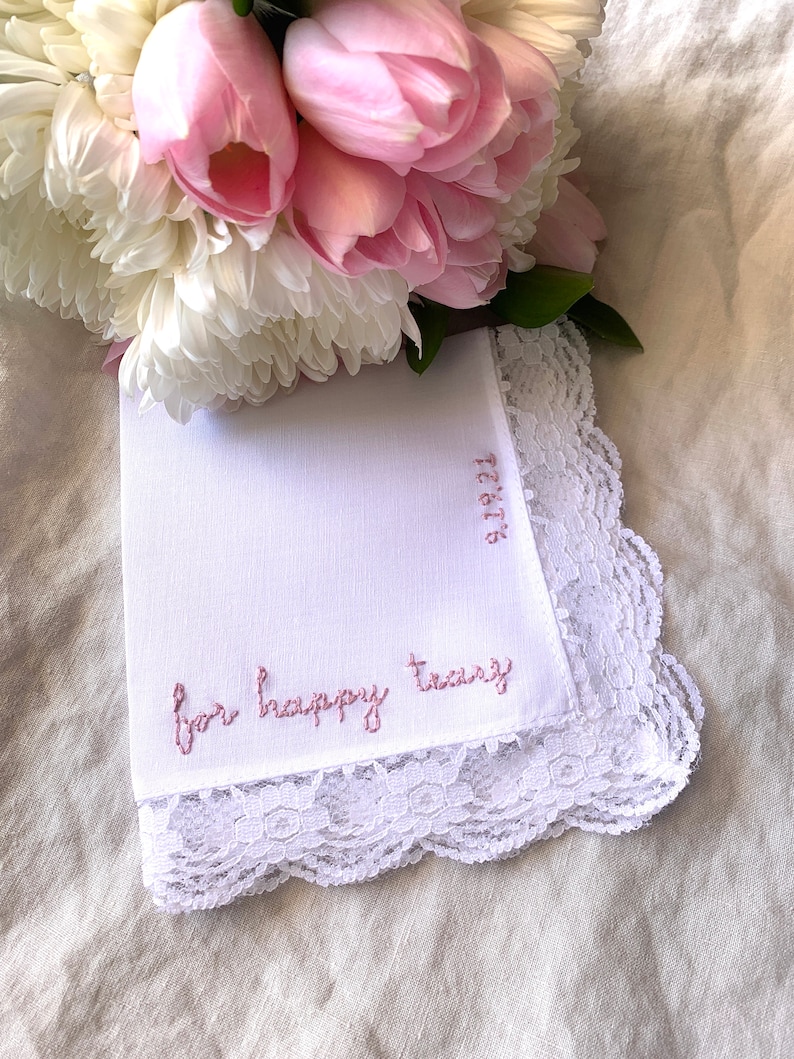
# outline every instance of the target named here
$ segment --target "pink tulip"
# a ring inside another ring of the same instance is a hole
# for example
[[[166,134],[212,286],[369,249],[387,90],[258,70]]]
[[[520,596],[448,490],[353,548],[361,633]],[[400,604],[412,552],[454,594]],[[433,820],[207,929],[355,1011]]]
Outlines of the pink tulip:
[[[152,164],[164,158],[176,181],[186,194],[212,214],[239,224],[269,223],[271,227],[291,196],[293,171],[297,155],[296,116],[283,87],[278,59],[265,33],[253,17],[237,17],[229,0],[187,0],[158,20],[145,41],[133,80],[132,96],[143,160]]]
[[[458,181],[465,187],[475,193],[505,200],[522,186],[530,174],[552,151],[555,139],[555,120],[560,112],[554,91],[559,85],[554,65],[536,48],[510,33],[486,23],[478,23],[475,31],[480,39],[496,56],[504,73],[507,91],[511,102],[511,113],[496,135],[480,154],[480,161],[472,167],[447,170],[436,174],[440,179]]]
[[[296,20],[287,31],[283,61],[284,79],[291,97],[301,115],[329,141],[346,153],[387,163],[403,175],[411,168],[431,173],[455,166],[471,169],[478,153],[495,137],[512,111],[498,58],[466,26],[457,11],[440,0],[319,0],[312,18]]]
[[[345,154],[329,143],[305,121],[299,126],[299,156],[295,172],[295,191],[286,215],[295,235],[325,267],[344,275],[359,276],[378,268],[397,271],[412,289],[455,308],[467,308],[486,303],[504,284],[505,270],[502,247],[496,232],[497,206],[494,200],[473,194],[458,185],[442,182],[428,175],[412,171],[403,179],[384,163]]]
[[[536,232],[527,250],[535,256],[537,263],[565,268],[584,273],[592,273],[598,251],[595,243],[607,236],[606,227],[600,213],[590,200],[567,179],[563,177],[558,182],[558,197],[554,204],[545,210],[538,219]]]
[[[493,201],[473,194],[458,185],[444,183],[426,176],[425,182],[439,213],[447,236],[448,250],[445,268],[440,275],[415,287],[417,293],[455,309],[470,308],[487,303],[505,284],[507,265],[504,259],[504,250],[495,231],[496,207]]]
[[[299,126],[299,157],[295,172],[295,191],[287,216],[295,234],[326,267],[348,276],[359,276],[377,268],[398,270],[411,286],[435,278],[443,269],[446,259],[447,240],[438,213],[425,186],[412,175],[405,179],[381,162],[347,155],[329,143],[306,121]]]
[[[350,156],[331,145],[305,121],[299,127],[300,152],[295,172],[295,193],[286,215],[296,236],[324,266],[343,275],[358,276],[379,268],[397,271],[411,288],[455,308],[467,308],[486,303],[504,284],[503,249],[495,232],[497,209],[494,200],[475,195],[457,185],[445,183],[415,171],[402,178],[384,163]]]
[[[507,271],[507,263],[500,258],[487,260],[479,264],[469,264],[465,265],[448,264],[442,275],[435,281],[416,288],[416,293],[454,309],[467,309],[485,305],[505,286]]]

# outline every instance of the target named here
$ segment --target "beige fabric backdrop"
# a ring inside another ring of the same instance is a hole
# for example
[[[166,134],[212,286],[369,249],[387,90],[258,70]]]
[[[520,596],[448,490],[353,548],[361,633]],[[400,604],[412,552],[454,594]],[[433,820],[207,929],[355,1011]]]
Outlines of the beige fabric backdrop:
[[[701,768],[681,798],[642,833],[616,838],[571,833],[502,864],[472,867],[432,859],[364,885],[326,891],[299,882],[220,911],[170,919],[155,912],[140,883],[138,838],[127,763],[115,396],[80,328],[20,304],[0,308],[0,531],[2,535],[2,864],[1,1059],[169,1056],[187,1059],[471,1059],[527,1057],[542,1059],[772,1059],[794,1055],[792,788],[792,535],[794,516],[792,277],[794,273],[791,112],[794,105],[794,12],[786,0],[611,0],[605,35],[595,48],[579,110],[585,167],[612,233],[599,265],[599,290],[628,316],[648,345],[644,357],[603,349],[593,363],[601,423],[623,453],[628,523],[656,546],[667,573],[667,642],[698,678],[708,706]]]

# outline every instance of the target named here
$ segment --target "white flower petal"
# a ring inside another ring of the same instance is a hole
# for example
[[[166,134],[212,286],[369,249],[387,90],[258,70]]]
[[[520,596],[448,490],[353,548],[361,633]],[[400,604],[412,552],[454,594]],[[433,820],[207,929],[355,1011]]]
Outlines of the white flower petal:
[[[0,0],[0,14],[8,16],[15,16],[22,17],[39,15],[43,11],[44,6],[41,0]]]
[[[25,84],[6,84],[0,85],[0,122],[15,116],[39,112],[52,112],[58,97],[59,90],[57,86],[40,82],[30,82]]]
[[[68,79],[68,75],[61,70],[49,63],[41,61],[0,48],[0,77],[5,82],[13,80],[24,82],[48,82],[52,84],[64,84]]]
[[[544,21],[559,32],[571,35],[575,40],[580,41],[593,38],[600,34],[603,20],[603,5],[601,0],[516,0],[516,8]]]
[[[45,12],[23,18],[12,16],[5,25],[5,37],[12,50],[20,54],[39,61],[46,61],[41,34],[41,30],[44,26],[51,25],[56,21],[52,16]]]

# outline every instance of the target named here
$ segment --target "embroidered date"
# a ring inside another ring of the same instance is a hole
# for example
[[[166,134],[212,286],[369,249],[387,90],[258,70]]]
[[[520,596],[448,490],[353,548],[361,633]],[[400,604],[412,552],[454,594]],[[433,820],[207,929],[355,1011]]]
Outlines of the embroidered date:
[[[499,473],[496,469],[496,456],[491,452],[486,458],[474,459],[474,464],[482,469],[475,475],[476,482],[480,485],[487,484],[489,488],[478,496],[478,503],[488,509],[480,515],[483,520],[487,521],[492,519],[497,521],[498,527],[491,523],[492,528],[485,534],[485,539],[490,545],[506,537],[508,526],[505,521],[505,512],[503,506],[495,507],[495,505],[502,502]]]
[[[259,666],[256,678],[258,713],[261,718],[271,712],[277,718],[293,717],[297,715],[312,716],[314,727],[320,724],[320,713],[336,707],[339,723],[345,719],[344,709],[358,702],[366,703],[369,707],[364,715],[363,724],[365,731],[375,734],[379,729],[381,723],[379,708],[390,691],[386,687],[380,694],[376,685],[372,685],[369,692],[362,686],[356,691],[349,688],[339,689],[335,696],[331,697],[325,692],[313,692],[308,702],[304,702],[300,696],[289,698],[280,704],[274,699],[264,700],[263,687],[268,675],[265,666]]]
[[[185,688],[180,682],[173,687],[174,741],[177,747],[183,755],[189,754],[193,746],[194,732],[204,732],[212,719],[219,716],[224,727],[230,725],[238,715],[239,711],[235,710],[228,714],[223,706],[219,703],[215,702],[209,712],[199,712],[194,718],[188,718],[182,715],[181,709],[185,699]]]
[[[512,662],[509,658],[500,663],[495,657],[489,660],[490,671],[487,675],[481,666],[473,666],[467,677],[465,667],[450,670],[442,680],[437,673],[431,671],[426,683],[421,682],[420,671],[426,664],[425,660],[417,661],[412,651],[405,667],[411,669],[417,689],[422,692],[466,685],[470,685],[478,680],[484,683],[495,682],[495,687],[497,694],[502,695],[507,691],[507,677],[512,668]]]

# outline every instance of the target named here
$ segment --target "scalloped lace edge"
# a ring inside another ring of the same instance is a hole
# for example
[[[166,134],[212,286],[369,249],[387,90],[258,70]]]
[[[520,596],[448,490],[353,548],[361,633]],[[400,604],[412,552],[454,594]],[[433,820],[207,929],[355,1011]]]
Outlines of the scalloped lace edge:
[[[271,890],[292,876],[325,885],[355,882],[421,859],[428,851],[469,863],[511,857],[535,841],[559,835],[571,827],[614,834],[638,828],[677,796],[697,763],[703,712],[699,693],[683,667],[660,647],[662,578],[658,559],[645,542],[621,524],[620,458],[610,440],[596,427],[588,353],[584,339],[571,323],[564,321],[532,332],[507,326],[491,332],[494,357],[523,480],[536,542],[579,698],[578,710],[538,729],[285,778],[150,799],[139,803],[144,880],[158,907],[171,913],[218,906],[244,896]]]

